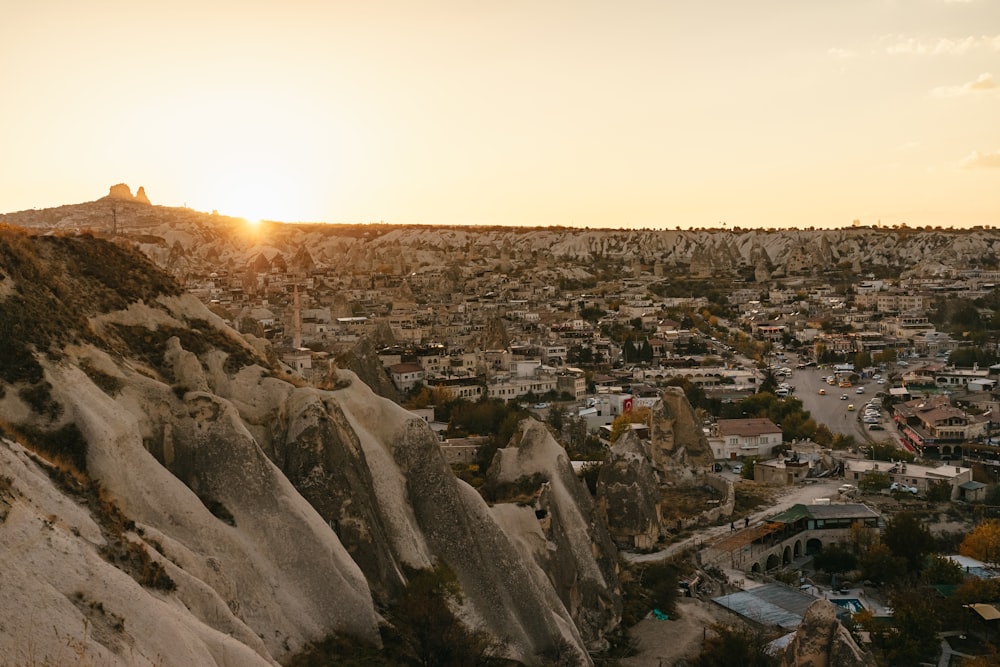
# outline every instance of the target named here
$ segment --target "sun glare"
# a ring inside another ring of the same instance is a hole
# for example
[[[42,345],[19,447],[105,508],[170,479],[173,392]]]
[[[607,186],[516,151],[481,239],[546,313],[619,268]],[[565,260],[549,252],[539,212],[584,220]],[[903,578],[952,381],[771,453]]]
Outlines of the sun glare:
[[[223,214],[245,219],[251,227],[257,227],[261,221],[268,220],[286,222],[294,222],[302,220],[303,200],[291,178],[266,167],[255,168],[245,167],[230,172],[214,189],[212,208]]]

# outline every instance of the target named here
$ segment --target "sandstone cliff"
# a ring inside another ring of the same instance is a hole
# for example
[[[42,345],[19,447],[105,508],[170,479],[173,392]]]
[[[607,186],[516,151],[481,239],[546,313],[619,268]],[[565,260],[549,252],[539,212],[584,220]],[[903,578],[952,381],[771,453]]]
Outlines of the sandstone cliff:
[[[139,256],[113,243],[91,238],[30,237],[8,229],[0,231],[0,394],[0,415],[9,436],[0,445],[0,578],[7,603],[0,612],[0,662],[18,664],[273,664],[334,633],[377,645],[382,608],[407,582],[408,572],[447,563],[462,590],[462,622],[506,641],[506,655],[530,665],[561,646],[588,664],[586,643],[599,644],[602,633],[617,624],[619,604],[612,554],[579,482],[546,440],[535,445],[553,486],[538,502],[550,519],[536,530],[566,553],[548,557],[524,547],[523,525],[508,533],[510,522],[451,473],[428,426],[392,402],[376,396],[353,372],[341,370],[333,389],[293,385],[259,351]],[[539,439],[529,427],[523,441]]]

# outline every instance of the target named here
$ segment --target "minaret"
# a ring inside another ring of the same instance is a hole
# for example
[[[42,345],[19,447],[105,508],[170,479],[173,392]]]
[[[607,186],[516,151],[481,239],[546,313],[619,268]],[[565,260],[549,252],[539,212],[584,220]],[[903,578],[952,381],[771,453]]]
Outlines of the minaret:
[[[293,298],[293,348],[297,350],[302,347],[301,320],[301,309],[297,283],[294,287]]]

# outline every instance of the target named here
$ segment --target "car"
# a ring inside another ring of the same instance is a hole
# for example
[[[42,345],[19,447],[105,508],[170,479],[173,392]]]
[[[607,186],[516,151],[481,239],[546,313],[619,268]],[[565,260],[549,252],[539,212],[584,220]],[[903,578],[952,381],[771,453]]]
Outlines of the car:
[[[855,405],[852,403],[847,406],[847,410],[850,411],[854,411],[855,409]]]
[[[850,484],[843,484],[838,488],[838,492],[842,494],[851,492],[855,489],[854,485]]]
[[[535,403],[533,406],[534,409],[544,409],[549,407],[548,403],[542,402],[538,402],[540,403]]]
[[[885,379],[881,378],[880,378],[876,380],[877,384],[882,385],[886,384],[885,383]]]
[[[826,394],[826,390],[822,388],[818,390],[818,394],[822,396],[825,396]]]
[[[735,474],[742,474],[743,468],[742,464],[740,463],[736,463],[731,466],[732,472]]]
[[[865,416],[862,421],[866,424],[875,424],[879,423],[880,420],[876,417],[872,416]]]
[[[843,394],[840,396],[840,400],[848,400],[848,398],[847,394]]]
[[[893,482],[890,486],[890,491],[906,492],[915,495],[919,493],[918,487],[912,487],[905,484],[901,484],[897,482]]]
[[[879,423],[872,423],[868,425],[868,430],[871,431],[885,430],[883,426]]]
[[[858,394],[863,394],[864,392],[864,387],[860,386],[858,386],[855,391]]]

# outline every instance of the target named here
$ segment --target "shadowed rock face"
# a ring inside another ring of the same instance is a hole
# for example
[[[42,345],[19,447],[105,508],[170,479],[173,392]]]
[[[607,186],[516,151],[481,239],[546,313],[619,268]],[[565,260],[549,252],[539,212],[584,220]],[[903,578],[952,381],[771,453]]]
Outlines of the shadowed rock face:
[[[410,420],[394,440],[394,457],[406,478],[406,485],[416,519],[421,526],[431,549],[455,571],[474,614],[482,619],[487,630],[509,641],[519,659],[536,662],[535,655],[554,649],[560,641],[566,642],[578,652],[580,660],[591,663],[583,647],[583,640],[572,619],[542,570],[523,555],[493,517],[482,498],[470,487],[454,477],[444,461],[434,435],[421,420]]]
[[[620,622],[622,604],[618,577],[617,550],[610,536],[605,519],[598,511],[584,483],[575,474],[565,451],[553,438],[546,427],[533,419],[526,419],[520,426],[507,448],[498,451],[489,473],[496,481],[508,483],[538,475],[547,480],[540,488],[533,506],[521,507],[513,504],[493,506],[494,514],[500,517],[507,533],[519,536],[518,543],[543,569],[591,649],[603,648],[606,643],[604,636]]]
[[[600,470],[597,483],[597,502],[604,516],[609,518],[608,524],[611,536],[620,548],[652,548],[661,536],[662,520],[659,504],[660,494],[659,481],[653,466],[648,446],[634,432],[628,431],[618,439]]]
[[[835,605],[825,600],[818,600],[810,605],[794,637],[780,657],[780,664],[784,667],[863,667],[874,664],[873,655],[859,647],[850,633],[837,619]]]
[[[454,571],[464,593],[460,619],[507,641],[510,657],[537,665],[543,652],[567,648],[588,665],[585,646],[617,623],[620,607],[609,546],[565,460],[545,464],[551,487],[537,500],[547,522],[528,509],[535,531],[557,554],[539,558],[523,549],[524,532],[509,532],[478,494],[452,474],[428,425],[397,405],[376,395],[350,371],[339,371],[335,390],[299,387],[273,376],[264,357],[195,299],[158,280],[130,284],[135,297],[106,298],[88,312],[59,318],[86,331],[85,337],[35,327],[36,338],[53,356],[18,347],[6,354],[26,367],[25,381],[0,374],[0,417],[22,431],[35,456],[17,443],[0,441],[0,584],[8,604],[0,607],[0,664],[70,664],[85,660],[110,665],[272,664],[288,660],[311,642],[339,632],[377,645],[379,619],[372,596],[390,600],[410,568],[429,568],[442,560]],[[59,266],[61,254],[92,244],[134,277],[156,269],[133,255],[111,253],[109,243],[83,237],[46,242],[48,269],[66,293],[109,288]],[[32,313],[58,313],[53,289],[38,289]],[[5,265],[0,302],[23,286],[24,276]],[[525,451],[553,452],[552,444],[531,431]],[[41,452],[76,472],[46,475]],[[23,255],[40,241],[22,236],[14,239]],[[21,397],[25,386],[35,386],[34,406]],[[52,434],[72,426],[67,437]]]
[[[681,468],[685,466],[706,469],[710,468],[714,460],[711,449],[693,410],[682,389],[678,387],[668,387],[661,390],[660,399],[652,408],[651,455],[655,466],[660,472],[672,471],[679,474]]]

